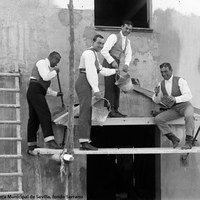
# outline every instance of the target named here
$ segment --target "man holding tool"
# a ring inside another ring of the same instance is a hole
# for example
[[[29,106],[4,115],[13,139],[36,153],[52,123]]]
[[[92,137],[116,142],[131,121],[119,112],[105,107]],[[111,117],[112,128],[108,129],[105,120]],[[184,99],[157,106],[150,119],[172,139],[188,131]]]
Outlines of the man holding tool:
[[[121,59],[124,58],[125,64],[122,68],[123,72],[128,72],[128,68],[132,58],[132,51],[130,43],[130,40],[126,37],[131,33],[132,29],[132,22],[130,21],[124,21],[121,27],[121,31],[117,34],[112,34],[108,37],[102,50],[101,51],[102,56],[103,55],[104,59],[102,65],[103,67],[112,69],[115,68],[119,68]],[[109,113],[109,117],[125,117],[127,116],[119,112],[118,107],[119,109],[120,90],[116,84],[115,86],[116,77],[115,75],[111,75],[113,76],[104,77],[105,87],[105,98],[108,99],[111,105],[111,112]]]
[[[38,148],[37,143],[37,132],[39,128],[39,125],[41,125],[42,131],[44,136],[44,140],[47,148],[57,149],[60,148],[55,141],[52,126],[51,114],[45,97],[46,95],[59,96],[63,96],[62,92],[58,92],[54,91],[49,87],[51,83],[51,79],[55,77],[59,73],[59,69],[57,65],[60,61],[61,57],[58,52],[53,51],[49,54],[48,58],[43,59],[38,61],[33,68],[27,93],[27,98],[29,109],[29,115],[27,131],[28,137],[27,136],[28,142],[28,153],[30,154],[36,148]]]
[[[92,93],[95,98],[97,100],[98,100],[102,98],[98,85],[98,74],[100,74],[104,76],[109,76],[116,73],[119,69],[110,69],[104,68],[100,65],[99,60],[96,52],[100,52],[103,47],[104,43],[104,38],[100,35],[95,35],[93,39],[93,43],[92,47],[84,51],[80,59],[79,69],[79,73],[80,72],[75,84],[75,88],[78,98],[80,106],[79,117],[79,137],[80,149],[85,150],[97,150],[97,148],[91,145],[90,142],[91,121],[92,109]]]

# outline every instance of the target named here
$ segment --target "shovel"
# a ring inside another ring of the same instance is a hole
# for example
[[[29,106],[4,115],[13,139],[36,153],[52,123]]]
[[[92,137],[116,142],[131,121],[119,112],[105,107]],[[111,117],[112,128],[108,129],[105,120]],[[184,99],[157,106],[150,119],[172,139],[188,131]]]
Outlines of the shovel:
[[[63,98],[63,96],[60,96],[61,100],[61,105],[62,103],[61,107],[56,108],[56,111],[53,112],[52,116],[54,116],[60,113],[61,111],[62,113],[65,109],[65,106]],[[63,93],[62,92],[60,81],[59,72],[57,75],[58,84],[59,88],[59,92]]]

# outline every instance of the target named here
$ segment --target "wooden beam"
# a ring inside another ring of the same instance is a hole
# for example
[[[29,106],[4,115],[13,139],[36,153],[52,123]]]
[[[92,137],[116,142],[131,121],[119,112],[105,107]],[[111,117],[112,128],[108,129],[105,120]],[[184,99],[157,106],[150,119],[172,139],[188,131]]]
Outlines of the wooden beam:
[[[177,148],[175,149],[171,147],[164,147],[160,148],[159,147],[155,148],[100,148],[96,151],[86,150],[80,150],[76,148],[74,150],[74,154],[81,155],[99,155],[122,154],[176,154],[195,153],[200,153],[200,147],[193,147],[192,149],[182,150],[181,148]],[[42,148],[38,148],[33,151],[37,154],[46,155],[48,155],[61,154],[63,150],[61,149],[52,149]]]

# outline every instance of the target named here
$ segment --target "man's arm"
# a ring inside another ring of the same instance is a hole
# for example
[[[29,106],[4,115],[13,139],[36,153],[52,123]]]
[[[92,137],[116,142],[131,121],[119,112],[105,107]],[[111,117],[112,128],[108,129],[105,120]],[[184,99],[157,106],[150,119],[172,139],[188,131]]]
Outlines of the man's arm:
[[[105,59],[106,59],[109,64],[110,64],[115,61],[113,57],[111,56],[109,52],[114,45],[117,41],[117,36],[115,34],[111,34],[107,39],[102,50],[101,49],[101,53]]]
[[[50,71],[49,67],[46,63],[45,60],[41,60],[37,62],[36,65],[38,69],[38,71],[41,77],[44,81],[48,81],[55,77],[57,74],[58,73],[54,70]]]
[[[83,54],[84,59],[85,65],[84,63],[86,70],[86,76],[89,83],[92,88],[93,92],[96,93],[94,92],[99,92],[98,81],[98,77],[97,70],[95,64],[96,58],[93,51],[89,50],[86,50]]]
[[[181,94],[183,95],[176,97],[175,96],[176,103],[179,103],[189,101],[192,99],[192,95],[189,87],[187,83],[187,81],[182,78],[180,78],[178,83],[180,88]]]

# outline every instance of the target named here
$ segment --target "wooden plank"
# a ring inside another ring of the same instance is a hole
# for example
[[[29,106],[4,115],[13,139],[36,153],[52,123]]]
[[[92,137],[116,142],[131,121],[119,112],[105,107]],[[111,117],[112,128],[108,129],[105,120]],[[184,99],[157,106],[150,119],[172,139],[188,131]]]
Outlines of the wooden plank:
[[[0,124],[20,124],[21,122],[21,121],[7,120],[0,120]]]
[[[22,138],[20,137],[0,137],[0,141],[22,141]]]
[[[0,191],[0,195],[3,195],[1,196],[6,195],[12,195],[23,194],[23,191],[2,191],[1,193]],[[12,199],[11,197],[10,199]]]
[[[192,149],[182,150],[181,148],[177,148],[175,149],[171,147],[164,147],[162,148],[100,148],[96,151],[86,150],[80,150],[76,148],[74,150],[74,154],[81,155],[86,155],[84,154],[91,155],[98,155],[109,154],[107,155],[114,154],[176,154],[195,153],[200,153],[200,147],[193,147]],[[52,149],[42,148],[38,148],[34,150],[34,153],[38,154],[49,155],[57,154],[61,154],[63,150],[61,149]]]
[[[16,88],[0,88],[0,91],[13,92],[20,92],[20,90]]]
[[[19,77],[20,75],[20,73],[14,73],[10,72],[12,73],[0,73],[0,76],[5,77]]]
[[[20,108],[20,105],[14,104],[0,104],[0,107],[5,108]]]
[[[22,157],[22,155],[12,155],[8,154],[10,155],[0,155],[0,158],[3,159],[8,159],[12,158],[15,159],[13,158],[17,159],[21,159]]]
[[[23,176],[23,173],[13,172],[9,173],[0,173],[0,177],[6,176],[4,177],[13,176]]]

